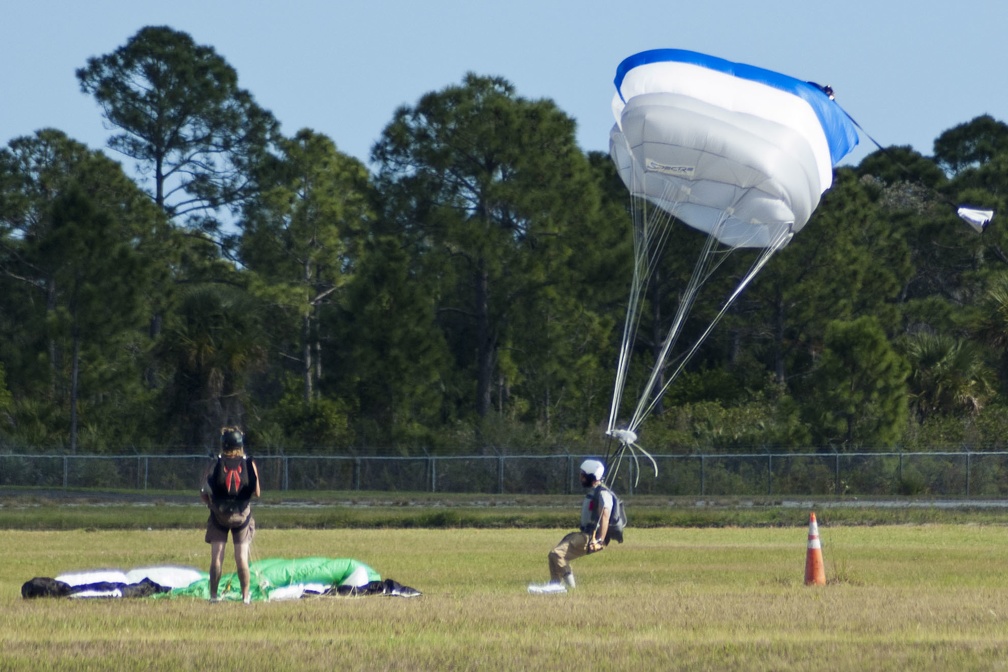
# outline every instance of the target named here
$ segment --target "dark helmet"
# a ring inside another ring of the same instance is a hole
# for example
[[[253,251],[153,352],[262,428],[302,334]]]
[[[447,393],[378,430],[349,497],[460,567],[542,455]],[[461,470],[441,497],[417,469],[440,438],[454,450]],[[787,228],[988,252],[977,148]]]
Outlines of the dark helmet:
[[[243,448],[243,435],[241,431],[233,427],[228,427],[222,430],[221,439],[221,446],[222,450],[227,451]]]

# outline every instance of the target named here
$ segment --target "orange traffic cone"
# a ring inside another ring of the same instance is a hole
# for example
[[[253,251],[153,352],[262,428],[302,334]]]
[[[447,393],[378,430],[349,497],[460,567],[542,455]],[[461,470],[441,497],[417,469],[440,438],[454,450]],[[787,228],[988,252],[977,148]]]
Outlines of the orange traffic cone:
[[[820,541],[815,513],[813,511],[810,516],[807,552],[805,570],[805,585],[825,585],[826,581]]]

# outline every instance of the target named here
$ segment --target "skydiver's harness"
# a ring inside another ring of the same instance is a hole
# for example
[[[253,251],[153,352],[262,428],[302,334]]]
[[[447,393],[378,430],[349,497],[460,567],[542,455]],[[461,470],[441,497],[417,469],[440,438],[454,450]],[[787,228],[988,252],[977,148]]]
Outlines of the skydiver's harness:
[[[252,521],[250,501],[257,484],[257,477],[252,465],[251,457],[245,454],[237,456],[218,455],[217,462],[207,481],[210,492],[211,506],[210,521],[217,529],[224,532],[244,530]]]
[[[602,505],[602,491],[607,491],[613,499],[616,496],[605,485],[601,483],[584,495],[586,498],[591,500],[589,504],[589,510],[591,515],[589,523],[581,526],[580,531],[585,534],[589,535],[589,541],[594,540],[600,526],[603,508]],[[610,508],[610,517],[612,517],[612,508]],[[608,540],[599,540],[606,544]]]
[[[591,515],[589,524],[581,526],[581,532],[589,535],[589,542],[596,538],[601,522],[602,510],[602,491],[608,492],[611,498],[611,505],[609,522],[605,538],[599,541],[606,547],[612,540],[622,543],[624,539],[623,532],[627,522],[625,507],[619,496],[605,485],[601,483],[585,496],[590,499],[589,510]]]
[[[212,511],[212,515],[210,517],[210,523],[221,532],[241,532],[248,527],[252,519],[251,512],[250,509],[248,515],[244,516],[244,521],[236,526],[228,526],[221,523],[218,519],[218,514]]]

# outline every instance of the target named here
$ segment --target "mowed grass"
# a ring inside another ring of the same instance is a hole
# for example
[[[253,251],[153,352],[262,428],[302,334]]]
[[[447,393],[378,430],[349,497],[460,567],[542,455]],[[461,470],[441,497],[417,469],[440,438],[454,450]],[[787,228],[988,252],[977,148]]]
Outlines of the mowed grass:
[[[1008,561],[1003,556],[1008,528],[991,524],[820,526],[829,585],[809,588],[803,585],[807,527],[628,529],[627,543],[575,562],[578,589],[567,595],[529,596],[525,585],[547,580],[546,555],[566,529],[399,529],[309,530],[260,528],[253,557],[354,556],[384,576],[424,591],[420,598],[323,598],[247,605],[189,600],[21,600],[20,585],[28,579],[72,570],[169,564],[205,566],[209,555],[200,529],[67,531],[0,531],[0,669],[95,670],[536,670],[556,667],[605,670],[812,670],[1003,669],[1008,659]]]

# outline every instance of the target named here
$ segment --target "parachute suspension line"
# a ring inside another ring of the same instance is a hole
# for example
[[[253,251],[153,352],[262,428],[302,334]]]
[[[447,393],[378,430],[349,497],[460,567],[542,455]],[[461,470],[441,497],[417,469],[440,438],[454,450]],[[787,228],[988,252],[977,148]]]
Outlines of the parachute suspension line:
[[[606,481],[608,485],[613,485],[619,472],[624,455],[629,452],[634,468],[634,488],[639,484],[641,471],[639,454],[649,461],[656,478],[658,474],[657,464],[652,455],[635,441],[629,442],[617,441],[615,451],[607,454],[605,462]]]
[[[627,426],[629,430],[635,432],[641,423],[659,401],[661,394],[653,394],[664,371],[669,354],[677,343],[686,319],[704,282],[721,262],[713,263],[717,260],[712,253],[717,243],[717,235],[728,217],[722,214],[713,230],[707,237],[695,264],[693,272],[680,297],[678,308],[654,363],[648,380],[640,396],[639,401]],[[662,392],[668,387],[668,381],[661,387]],[[721,256],[722,262],[727,257]]]
[[[719,217],[706,237],[690,278],[680,297],[678,308],[657,356],[649,377],[630,420],[625,429],[635,438],[637,428],[653,410],[675,378],[706,338],[734,300],[775,251],[784,245],[791,237],[790,231],[784,234],[768,248],[764,248],[760,257],[715,318],[686,354],[680,356],[675,373],[663,380],[663,376],[668,366],[669,355],[674,349],[682,332],[686,320],[702,287],[736,249],[730,248],[719,250],[719,238],[730,216],[731,209],[727,208]],[[748,189],[738,188],[735,194],[735,203],[743,197]]]
[[[635,339],[639,320],[639,303],[642,293],[642,287],[647,281],[647,272],[642,255],[642,246],[646,249],[643,239],[647,232],[639,233],[635,224],[633,234],[633,270],[630,295],[624,323],[620,348],[617,361],[613,398],[611,404],[608,426],[609,431],[614,428],[624,389],[630,360],[631,346]],[[634,222],[639,218],[638,209],[646,207],[645,203],[638,204],[638,197],[631,197],[631,215]]]
[[[932,193],[936,198],[954,209],[958,217],[968,224],[978,233],[983,234],[996,213],[993,209],[978,208],[956,203],[933,188],[924,186],[926,190]],[[848,112],[838,105],[837,106],[861,133],[866,137],[893,163],[908,176],[913,176],[913,171],[891,152],[888,148],[884,147],[863,128]]]
[[[655,269],[657,256],[654,249],[664,247],[672,216],[656,208],[649,210],[651,206],[646,199],[636,196],[631,199],[632,216],[634,223],[634,256],[633,277],[622,342],[613,405],[610,410],[610,430],[615,426],[626,382],[626,376],[629,369],[632,346],[636,339],[641,317],[640,305],[646,293]]]
[[[676,368],[668,378],[659,392],[653,398],[637,422],[638,425],[651,411],[705,340],[729,309],[736,299],[776,252],[787,244],[794,235],[790,231],[782,233],[775,238],[768,247],[762,249],[752,266],[736,288],[727,299],[711,322],[690,348],[680,359]]]
[[[657,463],[651,455],[637,443],[637,438],[634,432],[616,428],[634,343],[640,326],[641,304],[662,258],[662,253],[668,241],[682,197],[681,188],[664,185],[661,201],[674,206],[663,208],[657,207],[634,188],[631,189],[631,213],[633,225],[633,273],[630,296],[622,336],[607,434],[611,439],[605,460],[608,483],[614,483],[625,455],[629,452],[637,482],[640,477],[640,455],[644,456],[650,463],[657,478]]]
[[[632,352],[632,345],[636,339],[641,317],[640,305],[661,258],[661,253],[667,242],[675,216],[675,208],[670,212],[651,205],[648,200],[636,195],[631,198],[631,212],[633,223],[633,272],[630,295],[623,330],[620,350],[618,354],[613,396],[608,426],[609,434],[616,428]],[[667,202],[676,202],[674,190],[666,188]]]
[[[604,462],[605,468],[604,472],[605,476],[605,483],[612,485],[618,472],[622,457],[626,449],[627,444],[615,440],[610,437],[609,449],[608,447]]]

